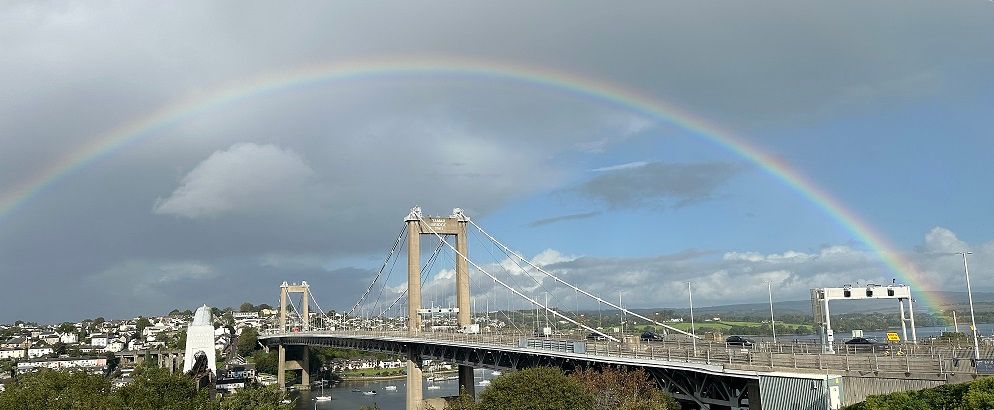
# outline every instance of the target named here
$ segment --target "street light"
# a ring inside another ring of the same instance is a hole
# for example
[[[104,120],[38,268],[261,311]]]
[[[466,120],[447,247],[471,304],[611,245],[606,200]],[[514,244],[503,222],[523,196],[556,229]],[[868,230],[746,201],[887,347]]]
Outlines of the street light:
[[[771,318],[771,323],[773,338],[773,343],[775,344],[777,343],[775,325],[774,310],[772,298],[772,282],[767,282],[768,285],[769,299]]]
[[[692,336],[692,342],[693,350],[696,357],[697,353],[696,340],[697,339],[695,326],[693,310],[692,287],[691,288],[692,282],[687,280],[688,288],[688,292],[690,309],[690,313]]]
[[[957,254],[962,255],[963,259],[968,291],[968,295],[971,317],[971,330],[973,331],[974,347],[974,355],[975,359],[979,359],[979,344],[976,325],[973,305],[972,292],[970,281],[967,256],[973,253],[971,252],[957,252]]]

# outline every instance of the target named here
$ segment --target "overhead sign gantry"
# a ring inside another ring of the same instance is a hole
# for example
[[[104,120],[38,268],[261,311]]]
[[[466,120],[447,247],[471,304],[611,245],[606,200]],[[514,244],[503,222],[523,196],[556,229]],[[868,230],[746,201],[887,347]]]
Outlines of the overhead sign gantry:
[[[901,321],[902,335],[905,341],[908,341],[907,328],[910,323],[911,330],[911,342],[917,343],[912,300],[910,287],[902,284],[880,285],[869,284],[865,285],[847,285],[836,288],[821,288],[811,289],[812,312],[815,323],[819,328],[824,353],[834,353],[833,343],[834,339],[830,316],[829,301],[835,300],[897,299],[899,302]],[[905,311],[905,301],[907,301],[907,318]]]

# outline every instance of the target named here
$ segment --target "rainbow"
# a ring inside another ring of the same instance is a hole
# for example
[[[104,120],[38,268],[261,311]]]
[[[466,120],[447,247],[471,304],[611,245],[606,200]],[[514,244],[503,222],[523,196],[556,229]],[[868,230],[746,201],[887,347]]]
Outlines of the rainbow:
[[[609,82],[546,68],[447,57],[423,58],[370,59],[321,64],[244,79],[177,101],[147,115],[92,138],[88,144],[61,158],[12,189],[7,190],[0,199],[0,223],[32,198],[39,195],[63,178],[92,163],[155,134],[154,132],[217,108],[250,98],[304,86],[356,79],[406,75],[458,77],[507,81],[545,87],[619,107],[679,126],[756,165],[813,204],[876,253],[890,270],[915,289],[931,289],[909,261],[904,260],[885,238],[857,215],[797,170],[742,138],[672,104],[649,97]],[[940,302],[919,292],[918,297],[936,312],[940,309]]]

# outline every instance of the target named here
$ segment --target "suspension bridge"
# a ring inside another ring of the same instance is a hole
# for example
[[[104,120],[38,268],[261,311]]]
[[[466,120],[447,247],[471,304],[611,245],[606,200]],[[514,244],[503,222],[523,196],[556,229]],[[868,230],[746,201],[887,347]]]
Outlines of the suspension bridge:
[[[705,409],[833,409],[864,400],[868,395],[919,389],[972,380],[978,374],[973,349],[910,343],[880,351],[853,351],[843,344],[828,351],[816,343],[760,342],[751,346],[733,346],[720,341],[708,340],[632,310],[623,305],[571,283],[564,274],[552,272],[521,255],[489,233],[458,208],[446,216],[425,216],[419,208],[413,208],[375,277],[347,312],[331,314],[320,307],[307,282],[281,284],[279,327],[260,336],[262,341],[279,352],[278,383],[285,387],[285,371],[299,371],[302,386],[309,385],[309,346],[326,346],[396,354],[406,358],[407,409],[422,409],[425,359],[457,363],[460,391],[475,394],[474,368],[509,370],[545,365],[567,369],[613,367],[644,370],[668,393],[690,406]],[[634,322],[655,327],[660,335],[647,340],[624,331],[624,324]],[[406,287],[389,285],[404,247],[407,255]],[[480,262],[469,257],[469,241],[472,234],[492,261]],[[602,327],[604,313],[621,317],[621,329]],[[447,254],[453,258],[454,270],[437,267]],[[994,352],[984,350],[981,357],[994,357]],[[422,251],[422,237],[432,246]],[[485,309],[476,310],[481,301]]]

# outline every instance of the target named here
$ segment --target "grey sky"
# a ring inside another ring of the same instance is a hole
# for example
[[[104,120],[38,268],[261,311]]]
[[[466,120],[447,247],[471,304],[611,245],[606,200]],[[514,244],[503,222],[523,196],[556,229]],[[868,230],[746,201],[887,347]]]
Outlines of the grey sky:
[[[444,211],[460,205],[479,219],[543,192],[580,192],[585,210],[527,215],[533,226],[555,226],[603,215],[593,205],[620,209],[685,205],[711,198],[744,172],[741,166],[706,161],[650,162],[592,173],[575,157],[606,152],[649,130],[667,135],[667,126],[628,110],[526,85],[400,75],[380,81],[358,80],[277,93],[224,106],[162,129],[68,175],[10,215],[0,215],[0,275],[5,291],[0,320],[69,320],[100,315],[115,317],[157,313],[204,304],[235,305],[245,300],[271,302],[280,281],[302,277],[329,289],[327,305],[340,305],[367,281],[411,205]],[[909,1],[804,3],[721,1],[709,2],[659,1],[619,4],[607,2],[296,2],[291,5],[259,2],[13,1],[0,8],[0,194],[106,133],[172,102],[266,73],[273,76],[309,65],[378,57],[464,58],[544,67],[610,81],[677,105],[730,128],[776,140],[781,130],[796,130],[923,96],[966,90],[992,72],[990,1],[941,2]],[[664,275],[744,274],[743,261],[719,258],[681,259],[666,255],[629,259],[586,255],[554,264],[584,283],[610,291],[602,276],[608,267]],[[797,266],[789,275],[800,287],[804,276],[858,271],[858,266]],[[40,294],[51,302],[42,310],[35,302]],[[662,293],[678,278],[659,281]]]

